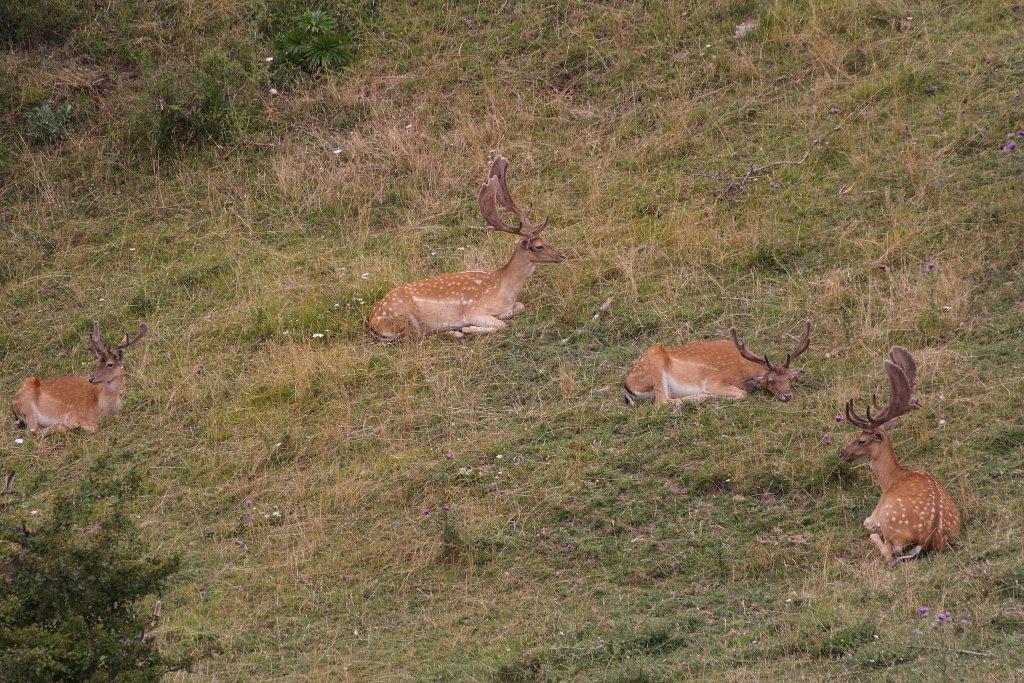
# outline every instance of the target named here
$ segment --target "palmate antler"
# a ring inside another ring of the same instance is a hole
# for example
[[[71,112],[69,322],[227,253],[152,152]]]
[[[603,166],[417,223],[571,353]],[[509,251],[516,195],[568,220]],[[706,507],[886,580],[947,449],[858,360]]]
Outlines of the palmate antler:
[[[548,225],[546,219],[539,224],[533,224],[530,219],[531,211],[519,208],[512,198],[506,182],[506,175],[509,164],[504,157],[498,156],[491,165],[488,181],[482,186],[478,199],[480,210],[487,224],[487,229],[507,232],[526,237],[531,237],[536,235]],[[520,228],[513,227],[504,222],[501,216],[501,211],[514,213],[520,221]]]
[[[845,409],[847,420],[852,424],[863,429],[874,429],[887,422],[919,408],[921,404],[912,396],[916,383],[916,363],[907,349],[895,346],[890,349],[890,360],[885,360],[884,367],[891,384],[891,395],[890,402],[883,406],[878,405],[877,397],[873,394],[871,403],[866,408],[866,417],[859,416],[854,408],[855,400],[851,398],[847,403]],[[872,405],[877,412],[872,414]]]
[[[745,343],[739,339],[738,332],[736,327],[731,327],[730,331],[730,335],[733,341],[742,357],[752,362],[758,363],[765,366],[771,370],[778,369],[771,362],[766,354],[760,356],[749,351],[746,347]],[[788,369],[791,363],[809,347],[812,326],[808,319],[805,323],[805,328],[801,338],[794,349],[786,355],[786,359],[781,369]]]

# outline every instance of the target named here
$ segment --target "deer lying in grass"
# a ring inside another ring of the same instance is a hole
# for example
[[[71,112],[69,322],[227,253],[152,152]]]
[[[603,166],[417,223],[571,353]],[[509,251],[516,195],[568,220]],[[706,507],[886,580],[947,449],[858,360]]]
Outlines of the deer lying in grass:
[[[492,164],[488,180],[481,190],[477,200],[488,230],[508,232],[520,237],[507,264],[495,271],[474,271],[444,274],[403,285],[389,292],[372,310],[369,322],[372,332],[385,342],[412,336],[419,337],[438,332],[446,332],[454,336],[497,332],[506,327],[505,320],[525,309],[516,298],[538,263],[560,263],[565,257],[538,234],[547,226],[547,220],[537,224],[530,223],[530,212],[520,209],[512,199],[506,183],[507,160],[499,155]],[[520,222],[519,228],[505,224],[501,211],[514,213]]]
[[[840,451],[839,457],[846,463],[866,459],[882,490],[882,495],[872,514],[863,521],[872,541],[886,560],[907,560],[927,551],[948,549],[951,538],[959,532],[961,522],[959,512],[949,493],[929,473],[903,468],[897,461],[889,433],[901,416],[921,406],[912,396],[916,381],[916,364],[909,352],[901,347],[893,347],[884,366],[890,381],[892,397],[885,407],[879,407],[873,395],[872,400],[877,416],[868,405],[864,419],[856,413],[852,398],[845,406],[847,421],[863,430],[856,439]]]
[[[766,355],[759,356],[750,352],[739,338],[735,326],[730,331],[731,340],[702,341],[674,347],[652,346],[643,354],[626,376],[623,386],[626,401],[631,405],[639,398],[653,398],[656,403],[702,400],[710,396],[741,399],[756,388],[765,388],[784,403],[792,398],[791,382],[802,375],[804,371],[790,369],[790,363],[807,349],[810,341],[811,323],[806,320],[803,335],[795,348],[787,355],[783,365],[774,365]]]
[[[140,325],[139,333],[130,339],[127,334],[117,346],[107,347],[101,341],[99,323],[94,321],[90,340],[95,366],[89,377],[53,377],[49,378],[29,377],[23,381],[12,402],[12,411],[19,426],[26,427],[32,432],[44,436],[54,431],[81,428],[88,432],[95,432],[104,418],[120,411],[123,397],[123,351],[143,338],[149,328],[144,324]]]

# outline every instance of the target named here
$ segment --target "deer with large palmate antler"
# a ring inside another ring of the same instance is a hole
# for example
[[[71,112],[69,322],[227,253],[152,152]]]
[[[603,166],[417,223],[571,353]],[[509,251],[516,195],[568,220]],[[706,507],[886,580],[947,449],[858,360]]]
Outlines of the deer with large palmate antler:
[[[891,387],[891,399],[885,406],[879,406],[876,396],[871,396],[875,414],[869,404],[863,418],[857,413],[852,399],[847,402],[845,411],[848,422],[862,430],[856,439],[840,451],[839,457],[846,463],[866,459],[882,490],[882,495],[873,513],[863,521],[872,541],[886,560],[903,560],[915,557],[924,552],[948,549],[950,539],[959,532],[961,523],[960,514],[948,491],[925,471],[904,469],[896,458],[889,432],[898,422],[901,416],[921,406],[913,396],[917,373],[915,360],[905,348],[894,345],[884,365]]]
[[[146,324],[140,325],[139,332],[130,339],[126,332],[121,342],[113,346],[105,346],[101,340],[99,323],[95,320],[90,338],[91,351],[95,364],[92,374],[87,377],[73,376],[43,378],[29,377],[23,381],[12,402],[12,409],[17,423],[42,437],[52,432],[80,428],[90,432],[96,431],[103,419],[120,411],[124,392],[122,379],[124,350],[142,339],[148,331]]]
[[[558,263],[564,259],[563,253],[553,248],[539,233],[547,226],[547,219],[537,224],[532,222],[530,211],[522,209],[513,201],[506,182],[508,161],[499,155],[492,163],[488,179],[479,193],[478,202],[488,230],[507,232],[519,237],[511,256],[503,267],[494,271],[474,271],[444,274],[403,285],[389,292],[372,310],[369,321],[371,329],[378,338],[387,341],[410,337],[421,337],[431,333],[446,332],[454,336],[496,332],[506,327],[505,320],[525,309],[516,298],[538,263]],[[514,214],[520,222],[518,226],[507,225],[502,216],[502,212]]]
[[[757,388],[765,388],[784,403],[792,398],[791,385],[793,380],[802,376],[803,371],[791,369],[790,364],[810,346],[811,323],[806,320],[804,331],[795,348],[787,354],[784,362],[778,365],[771,362],[767,355],[756,355],[749,351],[739,337],[735,326],[730,329],[731,340],[712,340],[671,347],[656,345],[646,350],[627,375],[623,383],[623,390],[627,403],[632,404],[639,398],[653,398],[656,403],[702,400],[711,396],[741,399]]]

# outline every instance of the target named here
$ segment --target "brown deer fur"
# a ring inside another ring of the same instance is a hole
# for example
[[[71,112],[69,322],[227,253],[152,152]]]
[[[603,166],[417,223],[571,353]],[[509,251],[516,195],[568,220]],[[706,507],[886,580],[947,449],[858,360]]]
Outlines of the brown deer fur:
[[[12,402],[12,410],[18,423],[41,436],[60,430],[80,428],[90,432],[96,431],[104,418],[120,411],[123,397],[123,350],[140,340],[147,333],[147,325],[141,325],[138,335],[129,340],[127,333],[120,344],[110,347],[104,346],[100,337],[98,322],[94,322],[90,348],[96,365],[90,377],[67,376],[46,378],[30,377],[23,381]]]
[[[873,415],[869,406],[865,418],[857,414],[852,400],[846,404],[847,421],[863,430],[856,439],[840,451],[840,457],[845,463],[866,459],[882,491],[882,495],[872,514],[863,521],[871,539],[886,560],[914,558],[921,552],[947,550],[950,540],[960,531],[961,521],[959,510],[947,490],[928,472],[903,468],[896,458],[889,432],[898,422],[900,416],[918,408],[919,404],[912,396],[916,380],[916,364],[907,350],[901,347],[893,347],[890,352],[891,361],[885,361],[885,370],[890,380],[892,392],[890,403],[883,407],[872,401],[879,414]]]
[[[507,264],[494,271],[472,271],[439,275],[403,285],[389,292],[372,310],[369,321],[372,332],[381,340],[394,340],[446,331],[454,336],[495,332],[507,327],[505,321],[525,308],[516,298],[538,263],[559,263],[565,257],[538,234],[546,227],[547,220],[536,226],[530,222],[530,213],[519,208],[510,197],[505,178],[508,162],[499,156],[492,165],[489,179],[480,192],[479,205],[489,229],[509,232],[520,237]],[[512,227],[502,220],[500,211],[515,213],[522,227]]]
[[[730,329],[731,340],[702,341],[674,347],[651,346],[640,358],[626,376],[623,387],[627,402],[631,404],[640,398],[652,398],[658,403],[673,401],[699,401],[711,396],[734,398],[742,398],[755,389],[764,387],[784,402],[791,399],[791,382],[803,374],[801,370],[790,370],[789,363],[808,348],[811,329],[810,323],[806,321],[804,334],[794,351],[787,355],[786,361],[780,366],[772,364],[767,357],[753,355],[739,339],[735,328]]]

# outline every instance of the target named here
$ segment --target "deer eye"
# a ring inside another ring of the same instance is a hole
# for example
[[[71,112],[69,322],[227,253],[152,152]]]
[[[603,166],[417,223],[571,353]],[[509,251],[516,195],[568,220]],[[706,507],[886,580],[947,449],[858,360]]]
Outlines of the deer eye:
[[[880,441],[884,440],[883,439],[882,435],[880,434],[875,434],[875,440]]]
[[[109,362],[105,365],[109,368],[114,366],[114,364],[113,362]]]
[[[540,251],[544,249],[544,246],[542,245],[536,245],[535,248],[535,250]]]

